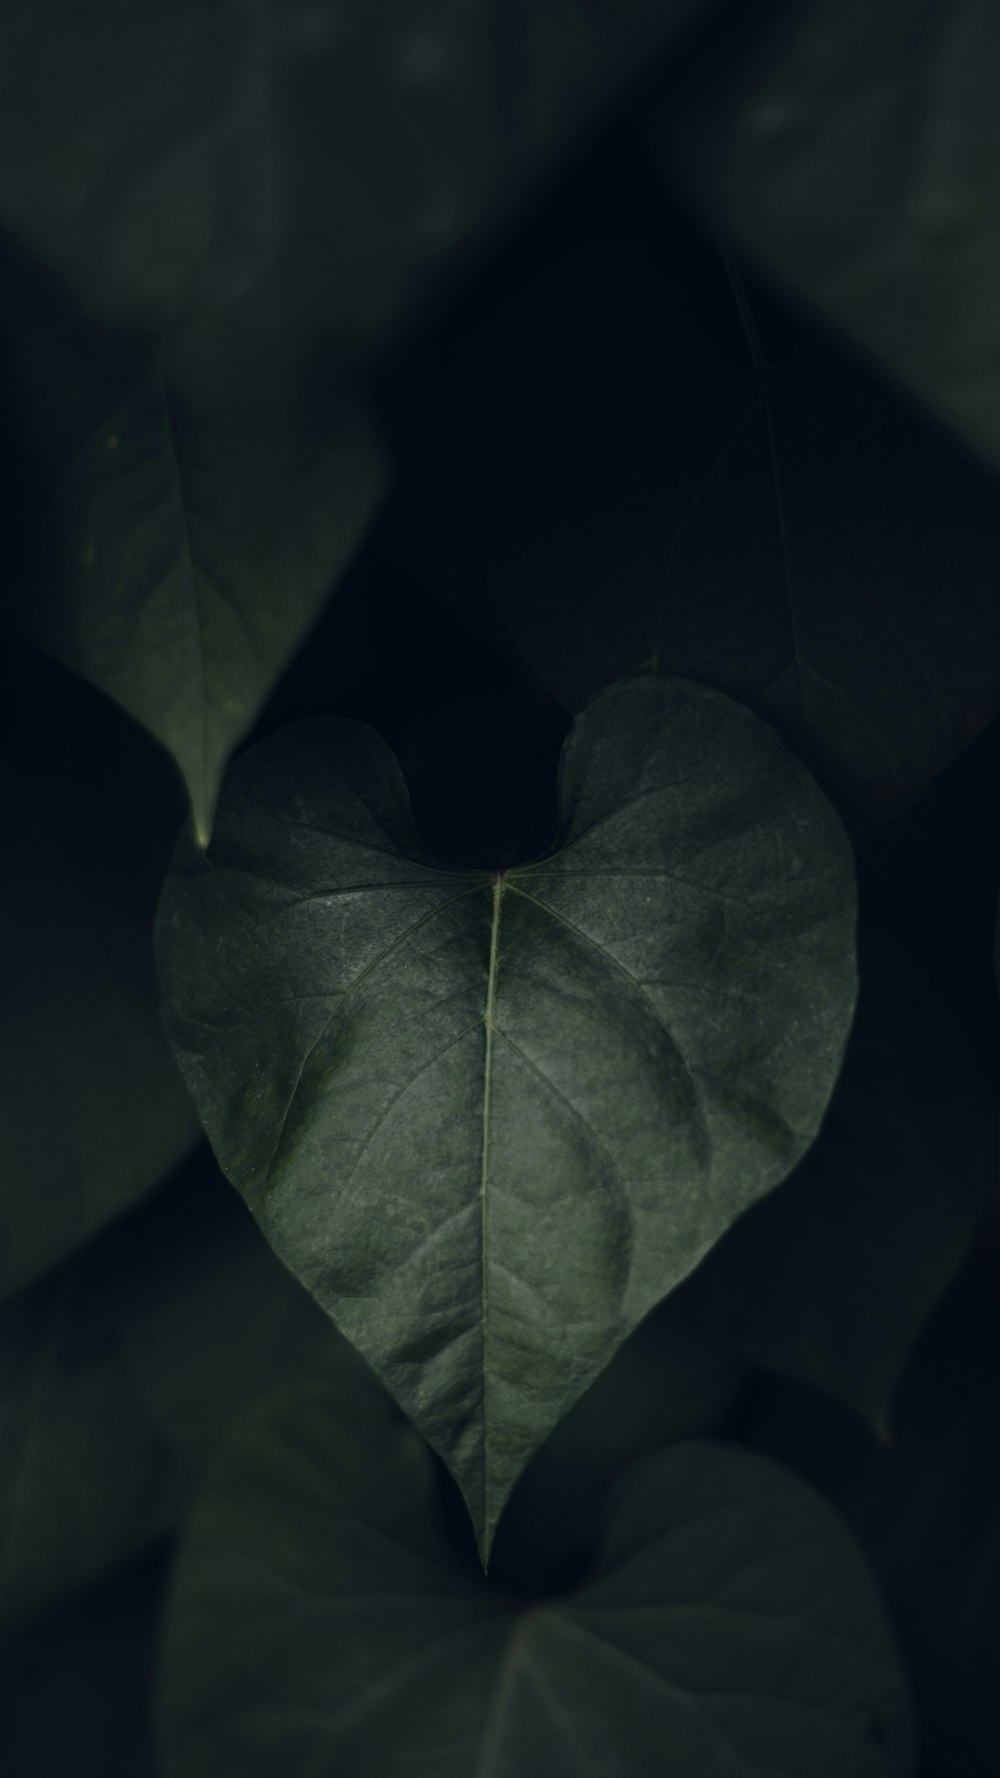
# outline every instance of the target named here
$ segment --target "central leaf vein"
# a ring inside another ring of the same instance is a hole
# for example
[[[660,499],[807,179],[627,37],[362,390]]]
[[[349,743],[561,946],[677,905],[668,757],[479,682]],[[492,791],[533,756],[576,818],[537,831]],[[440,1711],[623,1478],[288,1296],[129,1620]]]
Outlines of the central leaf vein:
[[[494,881],[488,965],[486,1002],[484,1015],[485,1035],[481,1192],[482,1389],[483,1447],[483,1526],[488,1524],[488,1475],[489,1453],[487,1403],[489,1310],[488,1289],[488,1189],[491,1101],[492,1093],[496,987],[498,960],[500,916],[505,880],[498,874]]]

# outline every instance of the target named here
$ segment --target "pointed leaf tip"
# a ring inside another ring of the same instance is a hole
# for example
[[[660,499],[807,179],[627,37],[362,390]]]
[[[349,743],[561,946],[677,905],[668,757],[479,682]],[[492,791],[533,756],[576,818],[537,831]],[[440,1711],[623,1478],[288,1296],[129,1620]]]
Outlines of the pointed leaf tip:
[[[560,762],[561,843],[550,855],[502,874],[446,869],[423,858],[396,760],[372,731],[351,722],[300,722],[237,758],[225,783],[210,854],[171,873],[161,904],[158,949],[169,1031],[211,1143],[283,1259],[315,1295],[451,1469],[471,1510],[484,1570],[500,1512],[530,1457],[655,1303],[683,1280],[742,1210],[785,1177],[815,1136],[836,1078],[855,1004],[854,873],[847,837],[814,781],[766,725],[724,695],[682,680],[645,676],[612,685],[576,721]]]

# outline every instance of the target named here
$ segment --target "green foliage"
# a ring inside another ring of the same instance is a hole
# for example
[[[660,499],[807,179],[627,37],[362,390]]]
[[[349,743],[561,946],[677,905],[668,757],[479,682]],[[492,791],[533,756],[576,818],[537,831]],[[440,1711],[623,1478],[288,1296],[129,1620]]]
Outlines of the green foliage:
[[[736,40],[737,56],[722,55],[707,80],[693,82],[680,104],[654,105],[651,130],[671,167],[744,252],[872,357],[887,373],[996,467],[1000,464],[1000,410],[997,403],[1000,321],[995,295],[1000,268],[1000,216],[996,181],[1000,136],[990,77],[1000,51],[1000,22],[994,9],[971,0],[890,0],[873,7],[860,0],[822,0],[807,7],[776,9],[748,57],[746,41]]]
[[[847,1057],[820,1137],[788,1184],[746,1222],[747,1246],[729,1259],[732,1290],[758,1304],[752,1354],[774,1368],[825,1389],[864,1416],[884,1439],[894,1427],[893,1396],[918,1333],[954,1276],[996,1199],[998,1160],[996,1095],[970,1043],[951,995],[927,970],[870,937],[862,944],[861,997]],[[781,1260],[794,1253],[794,1268]]]
[[[158,1184],[194,1144],[200,1127],[162,1032],[151,947],[152,913],[181,815],[174,786],[138,730],[63,676],[45,675],[44,666],[13,647],[2,663],[8,733],[0,749],[0,792],[9,841],[0,878],[0,1044],[0,1299],[19,1289]]]
[[[340,0],[9,0],[0,18],[0,1770],[14,1778],[515,1778],[991,1778],[995,1764],[997,1524],[1000,633],[996,18],[974,0],[737,5],[721,0],[432,0],[423,10]]]
[[[322,1375],[359,1362],[269,1250],[202,1154],[176,1183],[106,1238],[14,1301],[0,1316],[0,1424],[5,1461],[0,1480],[0,1632],[134,1554],[173,1525],[192,1492],[226,1414],[255,1392],[288,1375]]]
[[[321,439],[294,443],[285,420],[262,396],[235,411],[179,395],[185,352],[161,352],[151,359],[131,351],[92,365],[93,335],[78,327],[67,352],[65,318],[58,307],[32,326],[35,362],[17,377],[20,405],[34,416],[35,448],[45,469],[39,524],[47,536],[42,570],[12,615],[21,633],[111,696],[170,751],[186,784],[199,843],[208,842],[220,779],[231,751],[253,722],[278,676],[323,609],[335,579],[354,552],[381,492],[384,469],[373,423],[363,411],[339,411],[326,421]],[[62,331],[62,361],[55,375],[46,350]]]
[[[42,13],[28,0],[11,0],[0,26],[5,95],[0,132],[0,223],[7,237],[55,273],[100,326],[147,337],[174,336],[194,321],[205,329],[189,374],[241,399],[249,383],[281,363],[300,386],[399,325],[458,249],[516,200],[527,177],[568,144],[658,42],[668,41],[707,1],[550,0],[497,13],[489,0],[444,0],[425,19],[397,0],[374,9],[315,0],[231,6],[220,0],[95,1],[84,16],[71,0],[48,0]]]
[[[512,634],[544,682],[571,710],[615,676],[646,663],[711,684],[743,700],[775,724],[828,789],[854,838],[865,839],[908,806],[1000,710],[1000,626],[995,589],[1000,566],[1000,492],[930,435],[919,435],[893,398],[749,293],[728,252],[698,243],[661,283],[670,322],[654,363],[662,388],[639,451],[611,425],[591,445],[574,484],[535,519],[511,528],[500,511],[485,540],[496,567],[497,598]],[[665,209],[663,222],[677,251],[687,245],[679,223]],[[465,451],[462,441],[436,472],[448,479]]]
[[[485,1561],[502,1506],[526,1460],[644,1314],[687,1274],[743,1208],[785,1176],[815,1136],[840,1064],[855,1001],[853,863],[837,820],[805,773],[765,727],[728,699],[681,681],[647,677],[613,686],[578,719],[562,755],[558,841],[545,859],[488,877],[443,870],[422,859],[396,763],[374,734],[354,726],[300,725],[272,739],[233,767],[208,859],[180,860],[160,902],[158,952],[171,1040],[217,1155],[274,1244],[445,1457],[465,1492]]]
[[[382,1404],[319,1387],[274,1394],[232,1425],[184,1539],[169,1615],[160,1708],[167,1778],[273,1778],[290,1771],[339,1770],[402,1778],[432,1769],[444,1778],[581,1771],[660,1773],[665,1749],[685,1778],[734,1778],[766,1770],[874,1778],[897,1772],[909,1738],[905,1689],[874,1591],[848,1534],[818,1496],[762,1460],[724,1444],[681,1443],[624,1473],[593,1568],[573,1592],[524,1605],[498,1594],[460,1565],[441,1530],[432,1475],[423,1443]]]

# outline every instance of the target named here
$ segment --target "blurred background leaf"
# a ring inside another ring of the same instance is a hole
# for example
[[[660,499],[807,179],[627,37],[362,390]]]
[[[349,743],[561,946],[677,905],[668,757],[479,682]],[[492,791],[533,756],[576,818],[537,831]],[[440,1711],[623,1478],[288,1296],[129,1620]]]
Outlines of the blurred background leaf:
[[[0,282],[0,362],[6,377],[7,417],[31,487],[30,513],[21,546],[20,572],[12,573],[3,602],[13,628],[106,692],[162,742],[182,770],[200,843],[207,845],[218,789],[229,754],[255,719],[275,681],[318,617],[340,573],[353,555],[381,494],[385,470],[375,424],[363,406],[344,400],[325,414],[321,429],[303,433],[275,396],[264,370],[236,405],[186,398],[177,392],[187,348],[165,345],[152,354],[133,339],[112,340],[90,328],[51,282],[8,256]]]
[[[686,1441],[641,1460],[619,1478],[593,1565],[576,1588],[559,1596],[518,1601],[458,1560],[436,1507],[430,1454],[384,1397],[376,1410],[356,1391],[300,1386],[275,1391],[231,1422],[184,1536],[168,1608],[159,1699],[160,1744],[169,1778],[266,1778],[327,1768],[404,1778],[428,1771],[461,1778],[471,1769],[570,1778],[582,1761],[623,1774],[659,1770],[664,1761],[693,1778],[779,1768],[796,1778],[910,1778],[913,1754],[906,1689],[874,1587],[848,1535],[818,1494],[732,1444]]]
[[[164,1534],[182,1513],[228,1412],[258,1390],[286,1376],[357,1372],[365,1367],[273,1255],[203,1146],[179,1174],[141,1209],[6,1307],[0,1317],[0,1595],[0,1629],[16,1624],[125,1561]]]
[[[0,738],[0,789],[8,838],[0,892],[0,1298],[21,1287],[158,1184],[196,1142],[201,1129],[162,1033],[151,943],[153,911],[184,807],[173,774],[158,750],[131,721],[95,692],[24,646],[9,644],[1,656],[4,732]]]
[[[742,1293],[753,1319],[747,1356],[827,1390],[863,1417],[882,1438],[890,1435],[893,1395],[920,1329],[947,1289],[997,1199],[999,1093],[978,1062],[955,1004],[926,970],[871,934],[861,934],[862,993],[848,1056],[820,1137],[785,1189],[745,1220],[742,1251],[733,1241],[730,1288],[736,1301]]]
[[[533,5],[441,0],[417,17],[399,0],[373,9],[321,0],[282,3],[96,0],[84,17],[70,0],[12,0],[0,31],[0,229],[62,280],[84,312],[103,326],[160,338],[196,321],[209,329],[189,368],[193,387],[236,390],[281,355],[300,390],[396,327],[464,248],[531,192],[548,160],[564,154],[656,52],[711,9],[711,0],[545,0]]]
[[[21,1778],[147,1778],[158,1778],[149,1720],[164,1590],[174,1550],[166,1539],[102,1584],[66,1601],[0,1642],[0,1769]]]
[[[736,30],[713,38],[711,54],[686,64],[649,103],[650,136],[679,183],[765,273],[836,333],[857,345],[884,373],[997,469],[1000,465],[1000,185],[1000,125],[993,75],[1000,53],[1000,14],[978,0],[812,0],[794,4],[751,8]]]
[[[478,286],[474,298],[436,328],[387,391],[398,473],[377,534],[398,560],[473,608],[491,595],[531,670],[571,710],[608,681],[646,663],[715,684],[766,715],[818,775],[859,841],[905,809],[1000,712],[1000,488],[848,355],[768,296],[666,194],[640,142],[625,124],[568,177],[563,190],[523,237],[517,271]]]
[[[996,1379],[1000,1370],[1000,1223],[994,1222],[979,1241],[924,1334],[897,1399],[892,1445],[877,1449],[830,1399],[759,1373],[749,1378],[726,1424],[727,1432],[793,1469],[834,1503],[854,1531],[880,1584],[912,1682],[924,1759],[920,1778],[993,1778],[1000,1719],[996,1674],[1000,1637],[1000,1417]]]

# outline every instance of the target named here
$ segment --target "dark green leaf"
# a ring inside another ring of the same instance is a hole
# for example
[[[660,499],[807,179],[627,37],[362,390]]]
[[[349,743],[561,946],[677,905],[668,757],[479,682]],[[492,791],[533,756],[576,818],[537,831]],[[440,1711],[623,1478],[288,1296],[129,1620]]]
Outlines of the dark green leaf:
[[[745,1435],[763,1455],[790,1467],[824,1494],[844,1517],[863,1548],[885,1598],[918,1705],[923,1778],[991,1778],[1000,1734],[1000,1694],[997,1687],[997,1604],[1000,1583],[1000,1223],[995,1216],[924,1335],[898,1393],[891,1446],[877,1448],[855,1435],[832,1405],[779,1380],[760,1376],[746,1395],[741,1418]]]
[[[200,843],[207,843],[221,776],[230,752],[254,720],[280,673],[317,618],[337,577],[358,544],[381,490],[382,461],[371,424],[363,414],[349,414],[331,426],[322,449],[295,453],[256,440],[252,415],[239,417],[249,436],[216,412],[185,409],[172,391],[170,361],[161,360],[134,380],[68,461],[49,474],[44,516],[49,543],[39,584],[14,616],[21,632],[113,697],[168,749],[184,774]],[[265,430],[275,422],[267,410],[254,417]]]
[[[862,932],[859,1006],[843,1066],[820,1136],[794,1173],[778,1190],[744,1216],[689,1282],[678,1301],[673,1341],[681,1352],[719,1345],[830,1391],[885,1434],[892,1395],[919,1330],[949,1285],[996,1194],[997,1096],[982,1076],[960,1019],[941,984],[887,945]]]
[[[726,697],[680,680],[646,677],[610,687],[576,722],[561,757],[558,848],[539,862],[496,874],[450,871],[423,859],[396,761],[374,733],[354,723],[299,723],[237,760],[227,781],[216,842],[207,858],[182,850],[161,902],[157,942],[171,1038],[214,1149],[276,1248],[373,1366],[460,1480],[485,1555],[507,1494],[530,1455],[647,1311],[687,1275],[738,1214],[788,1173],[815,1136],[841,1061],[855,997],[853,864],[842,829],[811,779],[766,726]]]
[[[530,1462],[500,1523],[491,1569],[493,1578],[521,1577],[529,1566],[560,1574],[571,1568],[592,1538],[610,1484],[621,1465],[667,1442],[716,1431],[751,1363],[822,1388],[860,1415],[879,1436],[879,1449],[898,1431],[898,1386],[923,1325],[943,1296],[997,1194],[997,1095],[981,1072],[950,998],[930,975],[861,929],[859,1006],[840,1077],[818,1138],[791,1177],[743,1216],[686,1281],[639,1326]]]
[[[997,1093],[985,1079],[956,1007],[935,977],[870,939],[862,949],[861,998],[845,1064],[820,1138],[787,1185],[761,1208],[754,1236],[762,1253],[796,1256],[791,1266],[762,1265],[756,1278],[773,1278],[772,1315],[762,1317],[763,1343],[755,1352],[774,1368],[823,1387],[847,1402],[883,1434],[889,1431],[893,1393],[918,1335],[957,1272],[997,1195]],[[741,1262],[748,1272],[753,1260],[748,1245]]]
[[[737,32],[706,80],[655,108],[651,129],[683,182],[767,272],[853,341],[995,466],[1000,466],[1000,182],[1000,121],[992,76],[1000,54],[1000,13],[976,0],[816,0],[808,6],[775,8],[752,50]]]
[[[626,382],[599,434],[586,430],[575,485],[517,528],[498,504],[482,547],[495,567],[494,591],[513,638],[547,685],[571,710],[614,676],[648,663],[702,680],[744,700],[773,723],[823,782],[855,837],[864,839],[909,805],[1000,711],[1000,625],[995,590],[1000,569],[1000,490],[863,374],[746,287],[735,264],[694,242],[664,207],[675,248],[669,278],[651,261],[663,292],[665,342],[651,347],[653,398],[641,397]],[[563,444],[559,434],[537,446],[538,475]],[[452,499],[456,468],[444,466]]]
[[[10,0],[0,24],[0,227],[61,278],[85,311],[107,327],[160,336],[201,317],[214,322],[194,380],[222,378],[232,392],[279,358],[306,380],[400,322],[462,245],[510,206],[553,153],[565,148],[660,41],[670,40],[707,0],[546,0],[496,9],[491,0],[442,0],[417,15],[400,0],[378,6],[299,0],[233,5],[217,0],[149,0],[130,8],[115,0],[95,0],[84,16],[70,0],[49,0],[43,12],[23,0]]]
[[[360,1369],[359,1361],[260,1239],[237,1198],[204,1155],[197,1157],[187,1174],[67,1266],[5,1308],[0,1324],[0,1628],[16,1623],[133,1554],[176,1522],[228,1412],[257,1390],[289,1375],[322,1373],[345,1361]]]
[[[22,1778],[140,1778],[160,1778],[152,1744],[149,1703],[153,1683],[170,1549],[162,1544],[99,1588],[85,1591],[3,1641],[0,1657],[0,1769]]]
[[[0,753],[0,795],[6,840],[0,894],[0,1298],[21,1287],[159,1183],[198,1139],[198,1122],[161,1028],[151,943],[153,908],[183,812],[171,772],[134,725],[68,676],[29,659],[27,650],[7,663],[4,705],[12,733]]]
[[[461,1567],[438,1528],[427,1450],[409,1428],[355,1396],[315,1387],[277,1392],[233,1424],[188,1528],[168,1620],[160,1714],[168,1778],[297,1778],[306,1772],[392,1778],[575,1778],[582,1773],[650,1778],[674,1771],[686,1778],[889,1778],[912,1771],[904,1684],[872,1584],[848,1534],[818,1495],[761,1459],[727,1445],[684,1443],[635,1465],[621,1480],[594,1568],[578,1590],[525,1606]]]

